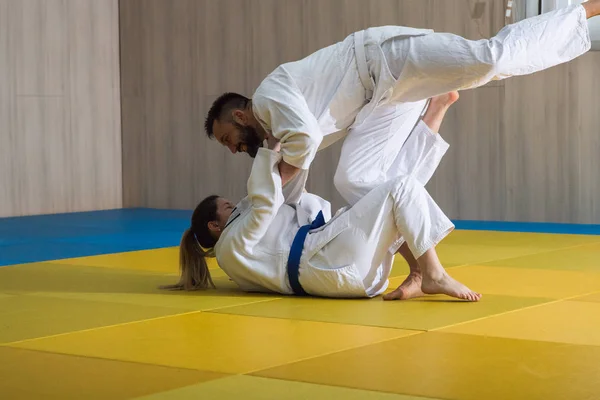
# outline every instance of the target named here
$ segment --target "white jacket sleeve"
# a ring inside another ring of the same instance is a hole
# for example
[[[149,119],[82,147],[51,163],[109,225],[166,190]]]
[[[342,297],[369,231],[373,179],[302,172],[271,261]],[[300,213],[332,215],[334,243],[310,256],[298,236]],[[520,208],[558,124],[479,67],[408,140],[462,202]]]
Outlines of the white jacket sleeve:
[[[323,138],[320,127],[301,94],[287,88],[282,90],[288,90],[284,93],[276,92],[272,95],[254,95],[253,100],[253,109],[254,113],[265,129],[281,142],[280,151],[283,157],[283,161],[300,169],[307,170],[315,157]]]
[[[271,223],[277,214],[284,201],[281,184],[281,178],[278,169],[278,164],[281,159],[280,154],[271,150],[260,148],[254,160],[247,186],[248,192],[248,198],[251,204],[249,212],[243,215],[243,219],[238,225],[236,239],[244,242],[239,244],[249,249],[260,241],[269,228]]]

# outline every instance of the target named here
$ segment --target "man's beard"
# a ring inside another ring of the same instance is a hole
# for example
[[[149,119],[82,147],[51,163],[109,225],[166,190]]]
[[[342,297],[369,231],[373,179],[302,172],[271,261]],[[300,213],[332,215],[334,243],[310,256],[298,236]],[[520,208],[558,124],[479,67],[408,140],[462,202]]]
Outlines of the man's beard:
[[[249,157],[255,158],[259,148],[263,147],[263,141],[257,131],[253,127],[249,126],[244,126],[234,122],[234,123],[240,131],[240,138],[241,140],[237,150],[242,152],[241,147],[243,145],[247,146],[245,152],[251,156]]]

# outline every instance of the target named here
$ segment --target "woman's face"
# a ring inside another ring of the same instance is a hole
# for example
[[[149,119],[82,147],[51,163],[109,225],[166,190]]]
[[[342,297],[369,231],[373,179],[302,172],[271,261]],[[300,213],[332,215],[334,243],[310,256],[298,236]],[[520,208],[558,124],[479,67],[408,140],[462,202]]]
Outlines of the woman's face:
[[[218,218],[217,222],[220,229],[223,230],[235,206],[235,204],[228,200],[224,198],[217,198],[217,218]]]

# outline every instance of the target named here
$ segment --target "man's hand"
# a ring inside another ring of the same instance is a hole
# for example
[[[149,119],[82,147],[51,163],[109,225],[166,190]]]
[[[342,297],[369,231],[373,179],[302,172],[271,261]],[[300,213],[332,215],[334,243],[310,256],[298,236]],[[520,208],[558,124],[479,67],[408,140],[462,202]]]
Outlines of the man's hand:
[[[282,182],[282,186],[283,186],[292,179],[293,179],[296,174],[298,173],[299,169],[299,168],[289,164],[282,160],[279,164],[279,171],[281,176]]]

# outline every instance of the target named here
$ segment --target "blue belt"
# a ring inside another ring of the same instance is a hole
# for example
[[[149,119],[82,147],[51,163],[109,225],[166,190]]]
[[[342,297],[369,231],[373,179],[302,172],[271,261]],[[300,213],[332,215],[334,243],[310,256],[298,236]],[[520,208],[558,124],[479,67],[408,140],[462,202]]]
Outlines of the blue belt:
[[[306,237],[309,231],[323,226],[325,222],[322,212],[320,212],[311,224],[302,226],[297,233],[293,241],[289,254],[287,266],[289,282],[293,291],[296,295],[306,296],[307,294],[302,287],[299,281],[299,269],[300,261]]]

